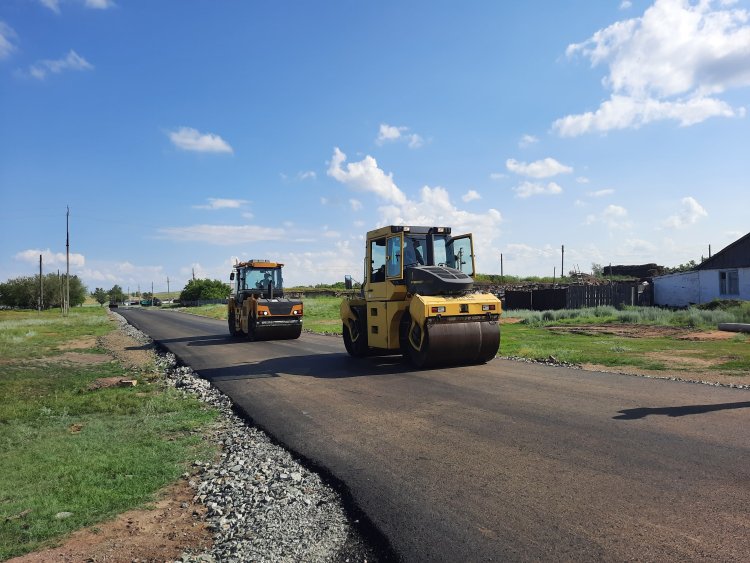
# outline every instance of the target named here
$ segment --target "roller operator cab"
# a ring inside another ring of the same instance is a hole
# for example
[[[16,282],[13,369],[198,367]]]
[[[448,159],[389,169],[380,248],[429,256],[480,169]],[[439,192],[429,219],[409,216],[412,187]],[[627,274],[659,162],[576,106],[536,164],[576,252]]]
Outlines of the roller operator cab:
[[[468,234],[453,237],[449,227],[388,226],[367,233],[364,280],[360,297],[342,301],[341,314],[344,343],[350,355],[357,357],[373,354],[388,354],[401,353],[419,367],[433,367],[442,365],[484,363],[496,356],[500,342],[499,318],[501,313],[501,301],[492,294],[474,292],[475,269],[472,236]]]
[[[265,260],[253,260],[236,264],[230,278],[232,282],[232,289],[228,304],[228,325],[230,334],[234,336],[245,336],[250,340],[296,339],[300,336],[302,327],[303,305],[301,301],[285,298],[283,293],[282,264]]]

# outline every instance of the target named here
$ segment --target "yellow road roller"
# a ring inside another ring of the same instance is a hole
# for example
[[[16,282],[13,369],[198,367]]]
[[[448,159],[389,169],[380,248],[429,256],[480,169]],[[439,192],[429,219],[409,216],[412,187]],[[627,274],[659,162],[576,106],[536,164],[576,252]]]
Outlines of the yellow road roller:
[[[471,233],[453,237],[450,227],[388,226],[367,232],[364,280],[359,298],[344,299],[340,307],[344,344],[349,354],[355,357],[401,353],[419,368],[447,365],[484,363],[495,357],[499,349],[501,302],[495,295],[474,291],[475,260]]]
[[[282,272],[283,264],[267,260],[255,260],[237,263],[229,277],[232,282],[232,289],[228,303],[228,328],[232,336],[245,336],[250,340],[296,339],[300,336],[302,328],[303,306],[301,301],[284,297]]]

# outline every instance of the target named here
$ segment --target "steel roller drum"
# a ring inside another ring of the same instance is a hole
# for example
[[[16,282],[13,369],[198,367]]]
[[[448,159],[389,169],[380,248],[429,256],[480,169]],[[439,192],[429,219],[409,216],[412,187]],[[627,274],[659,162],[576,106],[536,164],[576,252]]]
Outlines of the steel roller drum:
[[[417,351],[410,347],[410,355],[413,362],[419,367],[435,367],[444,365],[485,363],[495,357],[498,351],[500,342],[500,332],[498,323],[490,321],[481,322],[455,323],[436,323],[428,327],[424,342],[421,350]]]
[[[301,335],[302,327],[302,323],[294,324],[270,324],[256,325],[253,334],[253,340],[272,340],[297,339]]]

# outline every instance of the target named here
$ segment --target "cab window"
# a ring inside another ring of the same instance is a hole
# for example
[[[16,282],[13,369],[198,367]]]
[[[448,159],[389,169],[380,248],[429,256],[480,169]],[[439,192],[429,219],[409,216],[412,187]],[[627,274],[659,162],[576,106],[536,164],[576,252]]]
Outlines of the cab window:
[[[447,266],[457,269],[470,276],[474,276],[473,265],[473,261],[471,239],[469,236],[465,237],[454,239],[447,245],[446,252],[447,250],[446,262]]]
[[[370,282],[381,282],[385,281],[386,249],[386,238],[372,240],[370,247],[370,257],[371,263]]]
[[[401,245],[401,237],[392,237],[387,239],[386,266],[386,277],[400,277],[401,275],[402,254]]]

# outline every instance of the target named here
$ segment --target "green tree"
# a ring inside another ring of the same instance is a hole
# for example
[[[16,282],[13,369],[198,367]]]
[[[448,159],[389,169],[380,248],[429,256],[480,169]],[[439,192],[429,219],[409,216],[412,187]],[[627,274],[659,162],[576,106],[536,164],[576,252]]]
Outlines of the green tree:
[[[108,301],[109,297],[107,292],[102,288],[95,288],[94,292],[91,293],[92,298],[93,298],[102,306]]]
[[[17,308],[26,308],[33,309],[38,306],[39,296],[39,276],[31,276],[14,278],[0,284],[0,305]],[[45,309],[61,306],[63,292],[65,285],[65,276],[51,273],[43,276],[43,305]],[[88,293],[87,289],[80,279],[75,275],[70,277],[69,283],[70,289],[70,306],[79,306],[83,304]]]
[[[111,302],[123,302],[125,299],[125,295],[122,289],[119,285],[115,284],[107,293]]]
[[[180,294],[180,301],[195,301],[200,300],[223,299],[227,298],[230,292],[229,286],[220,280],[200,279],[190,279]]]

